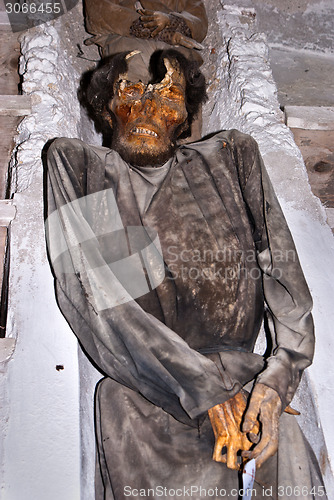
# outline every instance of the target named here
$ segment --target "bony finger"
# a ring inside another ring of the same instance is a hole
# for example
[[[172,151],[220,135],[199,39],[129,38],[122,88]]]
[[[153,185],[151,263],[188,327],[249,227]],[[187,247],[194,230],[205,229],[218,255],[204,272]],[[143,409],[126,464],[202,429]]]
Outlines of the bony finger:
[[[154,31],[152,31],[151,35],[153,38],[159,34],[162,30],[163,29],[159,26],[158,25]]]
[[[277,441],[276,436],[267,430],[264,429],[260,440],[257,445],[253,449],[253,450],[242,454],[243,458],[253,459],[253,458],[257,461],[259,460],[261,464],[271,455],[267,453],[274,454],[277,449],[277,446],[275,446],[275,441]],[[261,458],[264,457],[264,459]]]
[[[212,457],[214,461],[221,462],[222,456],[222,450],[225,445],[225,439],[220,436],[218,436],[218,438],[216,440]]]
[[[227,439],[228,429],[227,430],[227,425],[225,417],[223,405],[216,405],[216,406],[208,410],[208,414],[210,419],[211,424],[214,430],[219,435],[220,435],[226,439]]]
[[[255,458],[259,456],[262,452],[269,444],[271,439],[270,436],[262,434],[261,437],[261,438],[253,449],[251,453],[252,453],[252,457],[250,458]]]
[[[242,430],[245,432],[251,432],[253,428],[256,424],[258,415],[259,415],[260,407],[262,400],[261,398],[255,397],[251,397],[249,407],[245,414],[244,421],[242,426]]]
[[[146,18],[140,18],[142,22],[142,23],[144,26],[148,24],[152,24],[150,25],[155,26],[157,25],[156,21]]]
[[[191,43],[185,41],[184,43],[183,41],[181,45],[183,46],[183,47],[191,49],[195,48]]]
[[[254,411],[250,412],[247,411],[247,413],[245,415],[244,421],[242,425],[242,431],[246,433],[250,433],[257,424],[257,421],[258,411]]]
[[[189,45],[191,45],[191,48],[194,48],[198,50],[203,50],[204,48],[204,46],[198,42],[194,40],[190,40],[192,41],[189,41]]]
[[[257,468],[260,468],[266,460],[267,460],[277,452],[277,448],[276,443],[271,442],[256,458],[256,464]]]
[[[225,454],[221,454],[217,459],[212,459],[217,462],[226,464],[227,462],[227,457],[226,452]]]
[[[227,448],[227,461],[226,463],[228,468],[235,470],[237,470],[239,469],[237,453],[238,451],[235,446],[234,446],[230,444]]]
[[[146,22],[148,23],[143,23],[143,25],[144,27],[152,30],[156,28],[157,24],[156,26],[156,23],[152,22]]]
[[[141,21],[146,22],[152,21],[156,21],[155,17],[154,16],[146,15],[141,15],[140,18]]]
[[[256,445],[253,451],[254,453],[254,458],[256,459],[257,467],[260,467],[267,459],[275,454],[278,448],[278,415],[276,419],[274,414],[271,419],[261,417],[262,427],[262,435],[260,443]]]
[[[253,445],[253,444],[248,438],[247,434],[243,433],[242,436],[241,443],[241,447],[239,448],[243,451],[250,450]]]
[[[248,439],[252,442],[250,443],[257,444],[259,442],[260,438],[260,436],[259,435],[252,432],[249,432],[248,435]]]
[[[254,459],[256,460],[256,464],[258,458],[261,454],[263,450],[256,449],[256,447],[252,450],[243,451],[241,454],[242,458],[249,460]]]

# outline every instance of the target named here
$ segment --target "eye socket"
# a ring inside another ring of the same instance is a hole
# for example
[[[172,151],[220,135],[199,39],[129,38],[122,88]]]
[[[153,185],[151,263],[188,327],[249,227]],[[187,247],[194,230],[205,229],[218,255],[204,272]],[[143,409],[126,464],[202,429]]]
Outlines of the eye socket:
[[[118,83],[118,93],[120,97],[126,100],[140,100],[143,96],[147,90],[149,86],[145,85],[141,82],[134,83],[127,81],[123,80]],[[157,92],[160,98],[166,100],[178,102],[184,98],[184,90],[181,86],[177,85],[167,85],[162,88],[156,88],[154,84],[152,87],[153,92]]]
[[[170,87],[166,86],[159,90],[159,94],[161,98],[173,101],[178,101],[184,98],[184,93],[183,89],[179,86],[175,85],[171,85]]]
[[[141,82],[139,82],[134,84],[132,83],[125,83],[125,85],[122,89],[122,87],[120,84],[118,91],[120,96],[127,99],[136,100],[140,99],[143,95],[145,90],[145,85]]]

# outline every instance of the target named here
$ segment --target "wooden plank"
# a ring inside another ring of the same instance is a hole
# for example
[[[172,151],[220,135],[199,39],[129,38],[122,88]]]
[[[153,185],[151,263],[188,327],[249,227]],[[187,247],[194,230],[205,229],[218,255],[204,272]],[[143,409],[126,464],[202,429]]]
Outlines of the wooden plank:
[[[295,141],[301,151],[307,170],[312,191],[321,201],[326,208],[334,208],[334,131],[309,130],[297,129],[292,129]]]
[[[0,94],[3,95],[17,95],[20,81],[20,78],[18,72],[18,61],[20,53],[20,45],[18,41],[18,33],[7,32],[0,31]]]
[[[0,30],[11,30],[11,26],[8,15],[6,12],[6,9],[4,0],[0,0]]]
[[[31,113],[31,97],[27,95],[0,95],[0,116],[22,116],[27,115]]]
[[[0,116],[0,182],[0,199],[6,198],[7,187],[8,169],[9,162],[10,158],[14,145],[14,140],[13,138],[16,134],[17,125],[18,125],[22,118],[20,117],[16,117]]]
[[[5,29],[6,31],[11,29],[10,20],[9,22],[8,14],[4,11],[0,11],[0,28],[1,30]]]

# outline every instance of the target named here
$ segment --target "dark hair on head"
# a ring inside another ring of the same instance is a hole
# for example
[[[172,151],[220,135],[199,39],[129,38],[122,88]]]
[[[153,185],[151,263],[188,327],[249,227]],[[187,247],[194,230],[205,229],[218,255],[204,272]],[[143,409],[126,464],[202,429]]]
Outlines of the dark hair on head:
[[[114,85],[120,74],[127,72],[128,67],[126,57],[129,52],[122,52],[101,60],[97,67],[93,70],[86,72],[81,79],[78,95],[80,103],[87,109],[89,117],[93,120],[98,131],[110,138],[111,130],[109,125],[103,115],[108,109],[108,104],[112,98]],[[149,68],[152,77],[150,83],[156,83],[162,80],[166,72],[166,68],[164,64],[164,59],[177,59],[186,81],[186,107],[188,114],[188,129],[179,137],[182,138],[188,137],[191,133],[191,125],[201,105],[207,99],[206,90],[205,78],[199,69],[199,64],[194,61],[190,61],[178,51],[173,49],[155,51],[151,56]]]
[[[121,73],[126,73],[128,66],[125,57],[130,52],[123,52],[105,58],[100,61],[97,67],[84,73],[81,78],[78,93],[78,98],[80,103],[87,111],[90,118],[94,121],[97,131],[102,133],[107,138],[111,138],[112,131],[103,114],[108,108],[107,106],[113,96],[114,83],[118,78]]]
[[[205,77],[199,68],[200,64],[196,61],[190,61],[182,54],[174,49],[157,50],[151,56],[149,69],[152,76],[151,83],[157,83],[161,81],[165,75],[166,71],[164,60],[166,58],[170,60],[176,59],[179,64],[186,81],[186,107],[188,114],[188,129],[181,134],[179,138],[185,138],[191,135],[191,125],[199,110],[202,103],[206,101],[207,98]]]

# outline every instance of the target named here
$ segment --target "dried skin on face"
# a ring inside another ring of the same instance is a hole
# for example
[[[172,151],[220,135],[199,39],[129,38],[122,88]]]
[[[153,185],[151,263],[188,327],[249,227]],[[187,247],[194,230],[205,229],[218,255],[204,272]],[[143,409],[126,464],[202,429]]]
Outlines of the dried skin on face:
[[[115,84],[114,96],[110,104],[110,109],[114,116],[113,124],[114,128],[113,141],[112,147],[117,150],[125,160],[134,165],[161,165],[171,157],[174,151],[176,138],[183,130],[182,124],[186,123],[187,115],[185,103],[185,80],[179,69],[171,65],[168,60],[164,60],[168,71],[161,83],[145,85],[141,82],[131,82],[126,79],[126,75],[122,75],[120,80]]]

